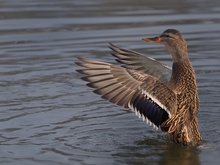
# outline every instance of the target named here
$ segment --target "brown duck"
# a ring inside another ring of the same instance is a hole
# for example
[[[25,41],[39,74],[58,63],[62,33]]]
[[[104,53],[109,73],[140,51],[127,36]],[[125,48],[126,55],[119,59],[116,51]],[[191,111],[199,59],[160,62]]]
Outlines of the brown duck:
[[[105,99],[115,104],[134,111],[143,120],[157,128],[160,127],[162,131],[166,132],[171,141],[183,145],[199,145],[202,139],[198,128],[198,124],[197,115],[199,107],[199,101],[195,73],[188,57],[187,49],[187,45],[180,32],[174,29],[168,29],[158,36],[153,38],[143,38],[144,41],[164,44],[171,53],[173,60],[173,64],[171,68],[151,58],[142,55],[136,52],[129,50],[120,48],[112,44],[110,47],[113,50],[112,55],[116,57],[116,61],[123,64],[122,66],[113,65],[113,64],[89,60],[84,58],[78,57],[79,61],[75,64],[86,68],[82,70],[76,70],[80,73],[87,75],[81,79],[90,82],[86,85],[90,87],[95,88],[94,93],[101,95]]]

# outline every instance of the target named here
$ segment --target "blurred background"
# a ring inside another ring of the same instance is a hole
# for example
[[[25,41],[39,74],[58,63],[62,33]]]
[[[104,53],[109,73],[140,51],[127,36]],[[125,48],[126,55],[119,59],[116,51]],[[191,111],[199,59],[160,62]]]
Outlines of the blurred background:
[[[152,164],[183,164],[219,164],[220,132],[220,105],[219,101],[220,97],[220,0],[191,0],[181,1],[169,0],[165,1],[161,0],[69,0],[1,0],[0,5],[0,165],[26,164],[33,165],[43,164],[48,165],[94,165],[129,164],[133,165]],[[110,55],[109,42],[125,48],[134,50],[170,65],[172,64],[171,54],[161,45],[146,43],[140,40],[144,37],[154,37],[169,28],[179,29],[188,43],[189,56],[196,72],[201,106],[198,117],[200,130],[203,137],[203,143],[199,148],[183,147],[171,144],[160,130],[156,131],[136,117],[133,113],[111,104],[92,93],[92,89],[88,88],[75,70],[80,68],[74,64],[77,56],[108,62],[115,63],[114,58]]]

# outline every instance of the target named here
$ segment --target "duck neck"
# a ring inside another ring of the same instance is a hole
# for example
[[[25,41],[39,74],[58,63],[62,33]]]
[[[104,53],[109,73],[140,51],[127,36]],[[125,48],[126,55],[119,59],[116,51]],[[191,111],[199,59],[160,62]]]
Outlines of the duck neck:
[[[196,80],[194,71],[192,66],[191,63],[187,57],[186,59],[182,59],[177,61],[178,62],[173,62],[172,71],[172,75],[170,81],[171,82],[169,82],[173,89],[178,91],[180,89],[175,89],[179,87],[181,83],[181,86],[187,86],[187,84],[194,84],[196,87]],[[181,88],[180,91],[182,90]],[[188,81],[185,81],[186,80]]]
[[[186,45],[174,45],[173,47],[169,49],[170,52],[172,56],[174,62],[188,61],[189,60],[188,56],[187,47]]]

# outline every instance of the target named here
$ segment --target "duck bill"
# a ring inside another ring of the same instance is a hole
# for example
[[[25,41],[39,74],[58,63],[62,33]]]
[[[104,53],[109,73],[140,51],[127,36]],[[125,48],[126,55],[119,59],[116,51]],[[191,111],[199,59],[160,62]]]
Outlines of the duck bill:
[[[160,43],[161,43],[160,37],[156,37],[152,38],[143,38],[142,40],[146,41],[147,42]]]

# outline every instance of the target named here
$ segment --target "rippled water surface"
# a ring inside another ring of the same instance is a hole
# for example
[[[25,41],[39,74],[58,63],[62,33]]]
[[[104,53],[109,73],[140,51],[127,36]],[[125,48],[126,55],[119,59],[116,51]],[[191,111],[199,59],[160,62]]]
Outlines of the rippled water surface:
[[[0,2],[0,113],[0,164],[14,165],[23,164],[35,165],[40,164],[51,165],[62,164],[67,165],[128,164],[136,165],[147,164],[179,164],[183,165],[190,164],[219,164],[220,132],[220,102],[220,2],[216,0],[211,1],[205,0],[181,1],[121,0],[61,0],[41,0],[37,1],[31,0],[5,0]],[[171,144],[162,132],[154,130],[139,119],[132,113],[124,110],[103,100],[92,92],[80,78],[82,76],[74,71],[79,68],[74,63],[76,55],[92,59],[114,63],[114,59],[110,54],[108,41],[120,46],[137,51],[157,59],[171,66],[171,57],[163,46],[142,42],[141,37],[152,37],[161,33],[168,28],[175,28],[181,31],[188,44],[189,56],[196,71],[201,105],[198,118],[203,139],[203,143],[199,148],[181,147]]]

